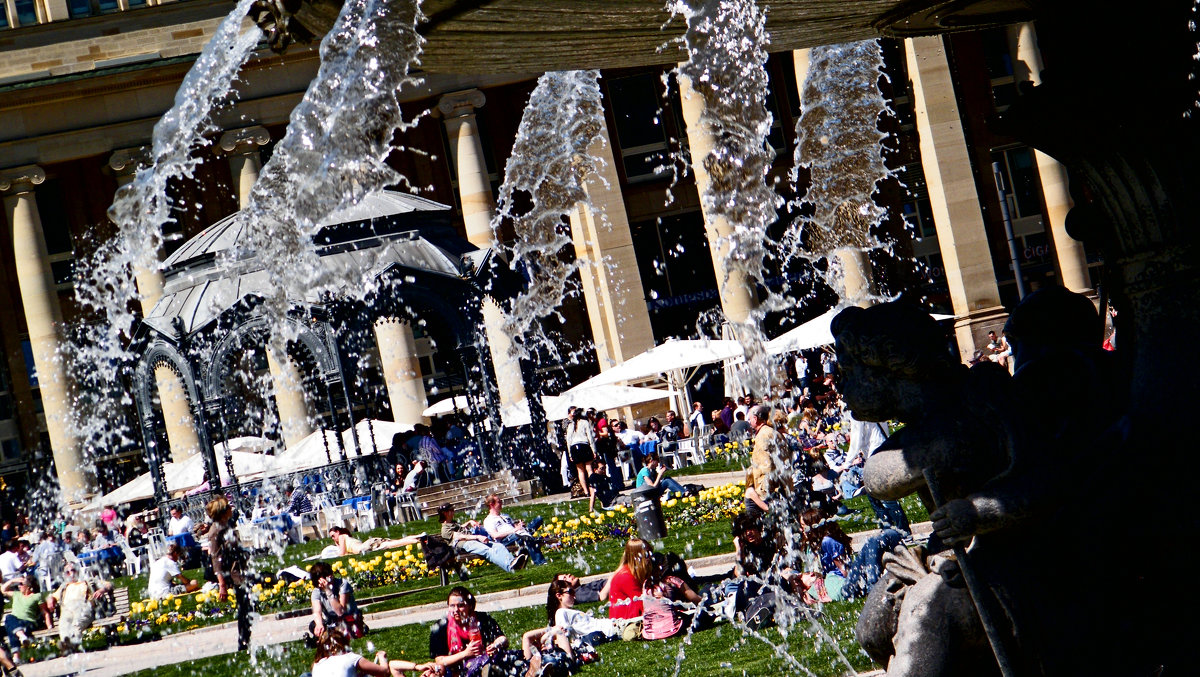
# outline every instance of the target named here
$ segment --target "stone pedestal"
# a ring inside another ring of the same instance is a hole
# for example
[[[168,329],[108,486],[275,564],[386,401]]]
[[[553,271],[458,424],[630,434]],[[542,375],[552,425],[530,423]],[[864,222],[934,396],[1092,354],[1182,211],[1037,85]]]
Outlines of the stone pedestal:
[[[418,357],[417,343],[410,326],[395,318],[385,316],[374,323],[375,337],[394,421],[411,425],[430,422],[422,413],[428,405]]]
[[[45,181],[45,172],[38,166],[26,166],[0,171],[0,188],[13,245],[16,271],[50,443],[63,496],[68,501],[76,501],[93,489],[90,468],[85,466],[79,439],[70,431],[71,383],[59,351],[63,341],[61,332],[62,318],[35,196],[35,186]]]
[[[956,99],[951,74],[942,39],[936,36],[906,39],[908,69],[912,84],[916,124],[920,139],[921,157],[954,313],[957,317],[955,328],[960,354],[964,361],[971,359],[975,350],[987,344],[987,331],[1002,329],[1007,313],[1001,305],[988,240]]]

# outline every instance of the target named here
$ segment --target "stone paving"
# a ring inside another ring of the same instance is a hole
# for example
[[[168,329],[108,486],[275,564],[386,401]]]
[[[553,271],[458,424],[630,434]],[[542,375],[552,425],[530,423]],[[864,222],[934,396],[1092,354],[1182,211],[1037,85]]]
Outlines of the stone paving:
[[[165,637],[161,640],[137,645],[113,647],[104,651],[86,653],[20,666],[25,677],[56,677],[64,675],[86,674],[90,677],[114,677],[154,667],[234,652],[236,645],[236,627],[234,623],[225,623]],[[258,619],[252,635],[252,646],[255,650],[297,640],[302,636],[312,618],[307,614],[289,618],[278,618],[273,614]],[[444,603],[434,603],[367,614],[367,623],[373,630],[411,624],[431,624],[445,613]],[[545,604],[547,583],[510,590],[478,595],[478,609],[491,612]],[[701,577],[730,571],[733,563],[733,553],[688,560],[690,565]],[[741,472],[691,476],[682,480],[707,486],[716,486],[741,479]],[[537,498],[528,503],[560,502],[566,500],[562,495]],[[856,548],[874,532],[861,532],[851,535]],[[914,533],[919,536],[929,532],[929,523],[914,525]],[[582,578],[585,582],[605,577],[609,572]]]

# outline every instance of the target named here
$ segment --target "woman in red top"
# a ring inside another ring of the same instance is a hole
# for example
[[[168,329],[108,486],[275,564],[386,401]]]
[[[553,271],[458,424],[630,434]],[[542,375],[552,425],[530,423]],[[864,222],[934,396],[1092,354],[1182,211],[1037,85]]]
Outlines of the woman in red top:
[[[620,564],[604,589],[600,592],[600,600],[607,598],[610,603],[609,618],[618,619],[638,618],[644,613],[641,598],[643,586],[649,578],[654,566],[652,548],[649,543],[637,538],[632,538],[626,543]]]

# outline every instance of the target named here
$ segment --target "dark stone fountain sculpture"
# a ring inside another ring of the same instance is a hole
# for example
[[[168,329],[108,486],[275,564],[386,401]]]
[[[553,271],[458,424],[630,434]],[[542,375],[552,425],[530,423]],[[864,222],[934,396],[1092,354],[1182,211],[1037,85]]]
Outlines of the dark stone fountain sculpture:
[[[848,405],[859,420],[902,420],[908,425],[890,437],[865,463],[865,488],[877,498],[896,499],[917,492],[930,510],[935,530],[927,549],[900,550],[887,560],[887,576],[873,589],[856,631],[861,645],[895,677],[994,673],[1001,655],[1010,674],[1060,674],[1079,665],[1060,628],[1092,613],[1118,626],[1096,602],[1095,585],[1111,572],[1094,566],[1110,546],[1103,533],[1078,524],[1090,519],[1109,524],[1118,517],[1111,501],[1094,495],[1074,482],[1096,460],[1116,450],[1109,443],[1119,418],[1124,381],[1114,358],[1099,348],[1102,324],[1090,299],[1054,286],[1029,295],[1013,313],[1006,328],[1018,363],[1015,377],[991,362],[968,370],[944,349],[939,328],[924,311],[904,303],[846,309],[832,323],[843,373],[842,390]],[[1066,552],[1088,570],[1063,570],[1055,565]],[[1139,591],[1138,580],[1126,580],[1127,592]]]

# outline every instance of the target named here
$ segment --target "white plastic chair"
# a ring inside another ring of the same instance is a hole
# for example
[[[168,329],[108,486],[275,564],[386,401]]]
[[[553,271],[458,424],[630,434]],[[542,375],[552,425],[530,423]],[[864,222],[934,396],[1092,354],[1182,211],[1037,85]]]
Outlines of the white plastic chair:
[[[376,528],[376,520],[375,513],[372,507],[373,501],[364,501],[357,504],[356,513],[356,525],[358,531],[368,531]]]
[[[131,548],[123,539],[119,543],[125,558],[124,562],[126,574],[130,576],[134,576],[141,575],[143,568],[143,558],[146,553],[146,547]]]
[[[398,523],[413,521],[417,521],[421,519],[421,510],[415,499],[415,494],[407,492],[402,492],[396,496],[395,516]]]

